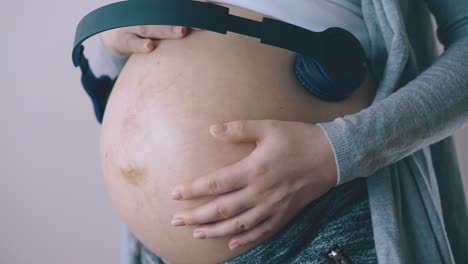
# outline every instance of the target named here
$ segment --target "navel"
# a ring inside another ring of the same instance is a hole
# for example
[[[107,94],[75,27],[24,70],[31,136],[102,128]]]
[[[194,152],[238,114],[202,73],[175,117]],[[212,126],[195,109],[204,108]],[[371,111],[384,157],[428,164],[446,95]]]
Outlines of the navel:
[[[121,175],[122,175],[125,181],[134,186],[139,186],[145,184],[147,180],[147,176],[145,171],[144,169],[133,164],[129,164],[120,168]]]

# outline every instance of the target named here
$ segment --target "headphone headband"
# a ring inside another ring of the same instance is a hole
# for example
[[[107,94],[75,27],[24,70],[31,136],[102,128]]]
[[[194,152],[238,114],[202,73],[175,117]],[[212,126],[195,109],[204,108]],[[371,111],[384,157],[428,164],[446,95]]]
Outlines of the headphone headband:
[[[349,32],[341,28],[333,27],[321,32],[315,32],[281,21],[264,17],[262,22],[252,20],[229,14],[229,8],[214,4],[189,0],[131,0],[110,4],[95,10],[84,17],[80,22],[77,28],[75,37],[72,57],[74,65],[81,68],[84,73],[88,67],[88,62],[83,53],[84,49],[82,43],[90,37],[104,31],[116,28],[140,25],[173,25],[199,28],[219,33],[225,34],[229,31],[252,37],[259,38],[261,43],[283,48],[312,58],[320,65],[321,71],[339,87],[354,87],[363,81],[366,70],[366,60],[364,51],[358,40]]]

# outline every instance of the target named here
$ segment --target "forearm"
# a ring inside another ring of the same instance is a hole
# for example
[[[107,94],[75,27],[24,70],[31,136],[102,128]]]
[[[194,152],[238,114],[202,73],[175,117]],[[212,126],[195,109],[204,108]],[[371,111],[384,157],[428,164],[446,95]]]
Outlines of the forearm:
[[[358,177],[368,176],[379,169],[409,155],[417,150],[436,142],[452,134],[468,120],[468,35],[453,43],[435,63],[415,79],[390,96],[356,114],[338,118],[328,123],[320,124],[327,134],[334,148],[338,166],[339,174],[338,185]]]

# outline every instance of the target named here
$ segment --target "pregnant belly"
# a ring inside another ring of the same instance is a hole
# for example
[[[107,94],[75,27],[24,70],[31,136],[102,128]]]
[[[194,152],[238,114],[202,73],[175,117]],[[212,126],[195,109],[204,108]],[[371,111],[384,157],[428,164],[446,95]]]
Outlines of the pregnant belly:
[[[223,35],[206,31],[196,31],[181,40],[163,40],[155,52],[148,54],[135,54],[127,62],[110,96],[102,124],[101,137],[101,151],[102,169],[113,204],[134,235],[148,248],[159,256],[173,263],[216,263],[237,256],[263,241],[259,241],[232,251],[228,247],[229,237],[202,240],[192,239],[192,227],[173,227],[170,223],[175,212],[201,205],[216,198],[212,196],[189,201],[176,201],[171,199],[171,191],[175,185],[190,181],[222,167],[235,163],[249,154],[255,148],[254,144],[227,144],[214,140],[209,133],[209,126],[216,123],[244,119],[273,119],[315,123],[331,120],[336,117],[356,112],[368,106],[374,96],[374,88],[369,79],[347,100],[336,103],[323,102],[308,94],[295,78],[293,71],[294,53],[261,44],[255,39],[235,34]],[[261,19],[259,14],[231,6],[231,13],[254,19]]]

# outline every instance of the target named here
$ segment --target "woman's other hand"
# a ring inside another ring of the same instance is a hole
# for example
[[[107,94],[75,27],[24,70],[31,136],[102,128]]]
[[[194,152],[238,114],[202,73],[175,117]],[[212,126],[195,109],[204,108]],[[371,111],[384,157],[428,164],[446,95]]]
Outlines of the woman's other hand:
[[[158,40],[163,39],[179,39],[185,37],[188,32],[188,28],[179,26],[155,25],[146,25],[142,26],[135,26],[119,28],[99,33],[104,46],[116,56],[123,57],[135,53],[147,53],[152,51],[156,48]]]
[[[210,238],[226,236],[232,236],[229,245],[231,249],[253,242],[274,232],[283,226],[303,209],[308,204],[321,196],[335,186],[337,179],[337,170],[333,150],[324,132],[318,125],[307,123],[272,120],[239,120],[217,127],[211,127],[210,132],[218,140],[225,143],[236,144],[253,141],[257,146],[248,156],[238,162],[175,188],[172,198],[180,200],[189,200],[204,196],[219,195],[216,199],[202,206],[179,212],[174,215],[173,225],[195,225],[194,238]]]

